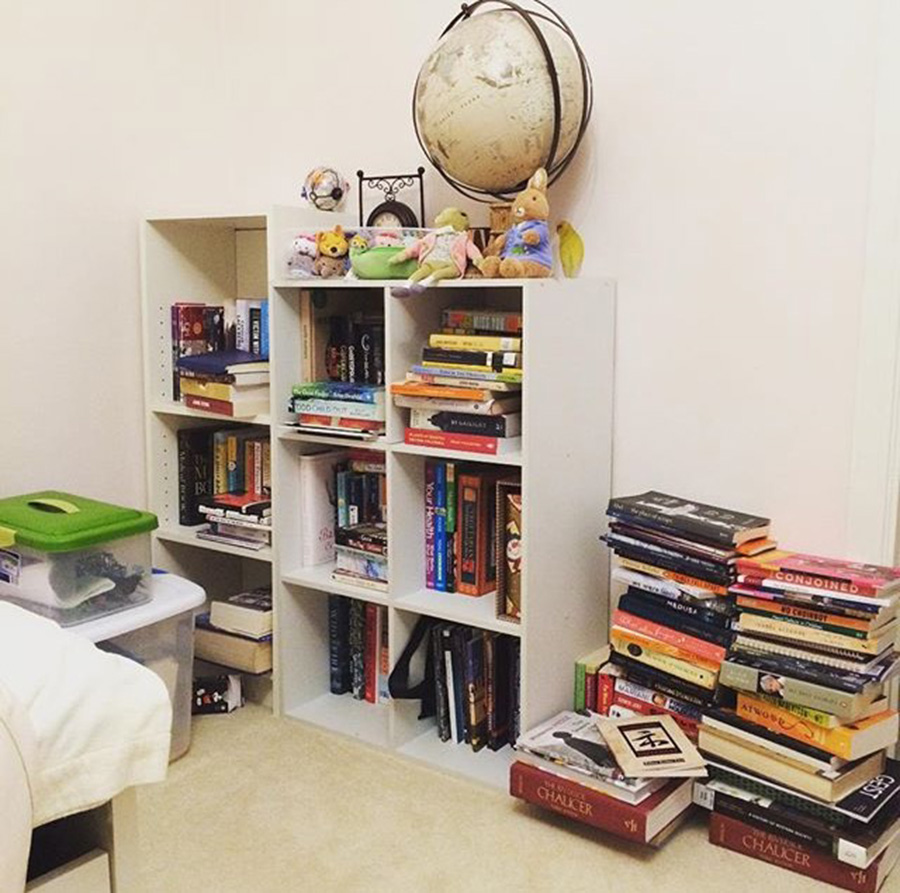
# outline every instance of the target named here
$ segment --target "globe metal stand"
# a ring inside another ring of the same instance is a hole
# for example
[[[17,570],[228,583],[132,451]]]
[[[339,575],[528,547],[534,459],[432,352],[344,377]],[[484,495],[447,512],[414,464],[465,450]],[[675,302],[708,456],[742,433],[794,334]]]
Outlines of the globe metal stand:
[[[548,174],[548,184],[552,184],[565,171],[578,149],[591,116],[593,101],[592,77],[584,54],[572,31],[559,14],[541,0],[530,0],[542,9],[529,9],[511,0],[475,0],[475,2],[461,4],[461,12],[454,17],[440,35],[439,40],[443,38],[461,21],[468,18],[480,7],[487,5],[499,6],[514,12],[522,18],[531,30],[544,56],[550,81],[553,100],[553,127],[550,147],[543,165]],[[560,138],[561,120],[561,93],[558,73],[548,43],[535,19],[539,19],[563,31],[570,40],[579,64],[583,91],[582,109],[577,134],[572,146],[563,158],[556,158]],[[509,201],[527,185],[527,178],[504,191],[495,192],[476,188],[463,183],[448,174],[428,150],[421,136],[415,112],[415,99],[419,84],[418,76],[413,92],[413,123],[416,136],[422,150],[445,181],[455,189],[472,200],[488,202],[498,199]]]

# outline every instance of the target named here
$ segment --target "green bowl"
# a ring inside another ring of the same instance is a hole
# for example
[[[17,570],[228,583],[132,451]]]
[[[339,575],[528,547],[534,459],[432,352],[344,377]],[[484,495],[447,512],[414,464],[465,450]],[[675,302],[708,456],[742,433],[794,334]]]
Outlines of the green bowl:
[[[417,259],[410,259],[395,265],[389,264],[390,258],[404,250],[398,246],[376,246],[355,254],[351,253],[350,259],[352,269],[359,279],[407,279],[417,268]]]

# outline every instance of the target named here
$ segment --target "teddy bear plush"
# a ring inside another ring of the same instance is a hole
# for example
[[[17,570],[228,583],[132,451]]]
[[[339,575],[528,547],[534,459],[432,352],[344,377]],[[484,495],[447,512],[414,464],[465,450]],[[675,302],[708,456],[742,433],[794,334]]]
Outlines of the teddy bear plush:
[[[293,278],[308,278],[313,276],[314,264],[317,251],[315,238],[307,235],[298,235],[292,242],[290,254],[287,261],[288,275]]]
[[[518,194],[513,204],[511,213],[513,224],[505,233],[497,237],[490,248],[490,255],[475,264],[486,278],[542,278],[551,276],[553,261],[548,224],[549,206],[546,194],[547,184],[547,172],[540,167],[528,182],[527,187]]]
[[[332,231],[321,231],[316,234],[316,258],[314,264],[314,270],[317,275],[323,278],[333,278],[343,276],[347,271],[349,244],[341,226],[337,224]]]

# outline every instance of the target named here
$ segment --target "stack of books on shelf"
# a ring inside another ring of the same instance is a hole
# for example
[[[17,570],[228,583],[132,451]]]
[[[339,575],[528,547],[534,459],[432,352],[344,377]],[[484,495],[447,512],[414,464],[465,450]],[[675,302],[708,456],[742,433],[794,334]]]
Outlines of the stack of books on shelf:
[[[387,519],[387,498],[385,458],[383,453],[359,450],[347,452],[347,459],[333,464],[333,491],[335,495],[333,546],[335,565],[331,575],[334,580],[386,592],[388,586]]]
[[[608,507],[609,531],[603,538],[617,556],[612,579],[627,587],[613,614],[610,636],[612,668],[587,668],[599,675],[585,706],[604,714],[625,715],[625,710],[641,713],[669,712],[696,739],[700,711],[716,704],[718,675],[732,640],[733,597],[728,592],[736,577],[736,562],[741,555],[763,553],[775,545],[768,537],[769,519],[652,492],[611,500]],[[576,706],[580,706],[576,686]]]
[[[350,693],[354,699],[375,703],[386,702],[389,698],[388,687],[389,663],[387,609],[383,606],[331,593],[328,598],[330,692],[338,695]]]
[[[173,400],[177,401],[181,399],[179,361],[182,357],[191,356],[226,350],[225,308],[221,305],[209,305],[198,302],[176,302],[171,307],[172,389]]]
[[[469,745],[476,752],[483,749],[498,750],[515,741],[519,727],[519,678],[520,642],[516,637],[452,623],[436,623],[431,629],[430,645],[434,669],[437,731],[441,740]]]
[[[229,417],[244,418],[269,412],[269,362],[258,355],[245,351],[234,349],[208,352],[179,358],[176,368],[179,378],[179,389],[183,403],[187,407]]]
[[[391,392],[396,406],[409,410],[410,417],[404,440],[408,444],[489,454],[503,454],[519,448],[521,430],[522,346],[522,313],[488,309],[482,310],[444,309],[442,316],[442,331],[431,334],[423,351],[421,363],[413,366],[403,382],[391,384]]]
[[[900,766],[885,755],[898,739],[898,715],[888,704],[885,685],[899,668],[894,646],[900,590],[900,570],[780,551],[737,560],[737,582],[729,588],[737,601],[736,637],[719,679],[735,706],[707,712],[701,723],[699,743],[709,762],[711,781],[696,793],[712,811],[709,840],[714,843],[849,889],[876,890],[900,855]]]
[[[498,590],[498,575],[502,581],[502,592],[498,596],[498,616],[518,618],[521,571],[521,485],[518,473],[442,460],[425,460],[425,584],[427,588],[473,596],[481,596]]]
[[[264,673],[272,669],[272,646],[273,620],[271,587],[262,587],[234,595],[226,599],[211,602],[209,612],[198,615],[195,620],[194,641],[194,654],[197,659],[252,674]]]
[[[510,792],[513,796],[632,841],[658,846],[684,821],[691,808],[693,777],[704,775],[703,760],[670,717],[635,720],[606,720],[589,713],[565,711],[519,736],[515,744],[517,758],[510,768]]]
[[[295,415],[295,426],[316,433],[331,433],[370,437],[384,433],[385,417],[384,386],[340,381],[321,381],[297,384],[293,386],[288,410]]]
[[[255,427],[201,428],[181,428],[177,433],[179,499],[179,524],[193,526],[206,522],[206,526],[196,532],[199,538],[226,543],[257,550],[271,543],[270,440],[263,430]]]

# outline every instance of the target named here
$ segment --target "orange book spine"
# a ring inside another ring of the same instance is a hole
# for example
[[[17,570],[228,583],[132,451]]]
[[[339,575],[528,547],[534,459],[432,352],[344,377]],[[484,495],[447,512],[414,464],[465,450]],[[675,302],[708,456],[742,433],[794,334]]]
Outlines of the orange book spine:
[[[711,642],[691,636],[657,623],[636,616],[621,610],[615,610],[613,617],[613,623],[622,629],[631,631],[663,643],[671,645],[690,654],[696,655],[717,665],[725,659],[726,649]]]
[[[611,628],[623,642],[631,642],[645,649],[670,656],[713,673],[718,673],[720,666],[720,662],[708,660],[676,646],[613,624]]]
[[[758,599],[747,596],[737,596],[737,606],[759,610],[776,615],[812,621],[864,632],[868,632],[872,625],[871,621],[838,615],[794,605],[782,603],[767,599]]]
[[[390,389],[392,394],[396,394],[414,397],[432,397],[442,399],[455,399],[475,401],[482,401],[490,398],[490,392],[485,390],[439,385],[432,385],[416,382],[391,384]]]

